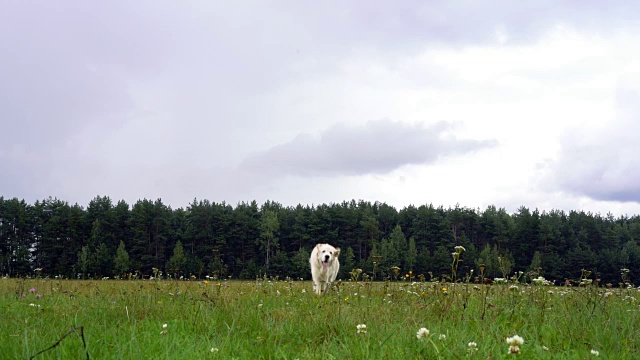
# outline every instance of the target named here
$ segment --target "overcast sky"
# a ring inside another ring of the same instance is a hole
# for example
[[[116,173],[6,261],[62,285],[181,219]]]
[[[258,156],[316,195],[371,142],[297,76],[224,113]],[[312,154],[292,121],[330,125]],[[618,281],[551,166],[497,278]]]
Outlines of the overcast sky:
[[[0,196],[23,198],[30,203],[51,196],[85,206],[98,194],[132,203],[142,198],[161,199],[174,208],[187,206],[194,198],[231,203],[272,200],[287,205],[328,203],[354,199],[385,202],[399,209],[409,205],[463,206],[483,209],[492,204],[514,213],[521,205],[542,210],[581,210],[619,215],[640,213],[640,2],[634,1],[351,1],[62,1],[13,1],[0,3]]]

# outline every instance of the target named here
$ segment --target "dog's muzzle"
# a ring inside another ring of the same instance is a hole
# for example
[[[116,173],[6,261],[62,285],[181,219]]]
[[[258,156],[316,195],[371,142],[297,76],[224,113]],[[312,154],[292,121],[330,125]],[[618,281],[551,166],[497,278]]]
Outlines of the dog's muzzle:
[[[324,260],[325,261],[322,261],[323,268],[324,266],[325,268],[329,266],[330,255],[329,257],[329,255],[325,255]]]

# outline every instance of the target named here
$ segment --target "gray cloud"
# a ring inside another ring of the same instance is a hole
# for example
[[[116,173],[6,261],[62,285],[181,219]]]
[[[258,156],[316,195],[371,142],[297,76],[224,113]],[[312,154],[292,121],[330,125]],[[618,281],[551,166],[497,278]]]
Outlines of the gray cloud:
[[[413,125],[385,120],[367,122],[364,126],[353,127],[342,125],[333,126],[317,136],[307,135],[300,135],[290,142],[275,146],[263,152],[252,155],[243,162],[240,169],[245,171],[273,175],[320,176],[345,175],[381,174],[390,172],[405,165],[415,165],[432,163],[445,156],[459,155],[494,146],[496,142],[492,140],[483,141],[463,139],[458,139],[449,133],[451,125],[443,123],[428,127],[419,124]]]
[[[617,93],[617,117],[603,128],[595,130],[574,129],[564,137],[560,154],[558,160],[550,164],[551,180],[559,189],[565,192],[588,197],[596,200],[628,202],[640,202],[640,162],[637,157],[640,152],[640,93],[637,88],[631,88],[622,84]]]
[[[117,197],[116,191],[130,185],[126,180],[104,183],[108,172],[121,171],[131,177],[144,178],[148,167],[155,177],[170,177],[166,169],[178,163],[205,179],[215,166],[232,167],[248,152],[268,145],[272,140],[263,135],[283,120],[263,116],[266,107],[261,96],[339,71],[345,57],[374,57],[391,63],[433,45],[457,46],[495,42],[495,29],[500,26],[514,43],[530,41],[552,24],[562,22],[592,31],[606,31],[635,25],[636,2],[558,1],[544,0],[526,5],[509,1],[468,2],[374,1],[273,2],[253,1],[208,1],[172,2],[115,0],[107,2],[70,0],[62,2],[8,1],[0,6],[0,158],[3,167],[0,179],[0,195],[24,197],[32,201],[41,197],[97,192],[106,187]],[[329,154],[315,160],[317,168],[304,170],[311,174],[323,168],[335,173],[385,172],[404,164],[429,162],[443,154],[455,154],[460,146],[474,148],[474,142],[435,140],[438,149],[419,158],[410,151],[391,148],[398,143],[391,139],[376,149],[351,132],[374,130],[336,127],[327,131],[321,140],[301,137],[278,148],[312,150],[307,154]],[[347,138],[374,153],[376,161],[344,145]],[[395,134],[405,140],[408,149],[421,149],[426,145],[406,134]],[[182,183],[178,177],[164,180],[167,184]],[[413,129],[424,134],[428,129]]]
[[[55,172],[83,165],[77,162],[79,148],[75,145],[88,129],[97,128],[115,130],[127,120],[127,115],[135,106],[129,92],[130,82],[145,75],[161,58],[159,51],[153,50],[157,43],[148,34],[162,34],[158,29],[148,30],[145,26],[148,22],[142,21],[129,7],[115,3],[110,8],[101,8],[84,1],[70,1],[63,3],[3,3],[0,12],[0,130],[4,137],[0,145],[0,161],[4,166],[3,173],[9,175],[0,177],[0,186],[5,196],[17,196],[31,199],[57,195],[52,181]],[[105,133],[97,133],[89,142],[96,142]],[[86,178],[65,181],[91,181]],[[144,64],[149,58],[155,61]]]

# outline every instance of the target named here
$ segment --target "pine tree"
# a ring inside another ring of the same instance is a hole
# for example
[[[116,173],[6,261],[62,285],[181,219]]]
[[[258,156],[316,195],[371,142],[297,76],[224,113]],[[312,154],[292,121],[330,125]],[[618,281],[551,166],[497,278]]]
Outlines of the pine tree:
[[[115,258],[114,259],[114,275],[119,276],[123,275],[130,270],[130,258],[123,241],[121,241],[117,249]]]
[[[113,261],[112,260],[111,253],[105,243],[101,242],[96,250],[94,260],[95,258],[94,268],[96,276],[102,277],[111,274]]]
[[[168,262],[166,267],[168,273],[173,274],[176,278],[181,275],[181,271],[183,271],[187,262],[187,259],[184,253],[183,245],[182,245],[181,241],[178,241],[175,246],[173,251],[173,255]]]
[[[405,266],[407,270],[414,270],[415,264],[416,266],[417,256],[417,250],[416,246],[415,239],[414,237],[410,237],[409,242],[408,249],[405,256]]]
[[[78,259],[77,268],[82,274],[82,278],[86,278],[87,275],[93,264],[91,253],[88,246],[84,245],[81,249],[78,254]]]
[[[349,246],[345,250],[341,251],[339,258],[341,265],[339,274],[339,278],[343,279],[350,278],[349,274],[355,267],[355,255],[353,249]]]

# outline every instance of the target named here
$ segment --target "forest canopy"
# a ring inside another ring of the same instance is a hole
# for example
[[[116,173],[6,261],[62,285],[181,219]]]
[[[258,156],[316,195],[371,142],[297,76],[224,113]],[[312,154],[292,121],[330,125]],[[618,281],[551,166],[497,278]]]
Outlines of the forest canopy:
[[[194,199],[187,208],[173,209],[160,200],[140,200],[131,205],[122,200],[115,203],[107,196],[96,196],[86,207],[51,198],[29,204],[22,200],[0,198],[0,273],[4,276],[42,276],[74,278],[130,277],[132,273],[141,276],[203,277],[252,279],[258,276],[273,276],[309,279],[309,254],[316,243],[329,243],[342,249],[340,278],[348,280],[350,270],[358,268],[379,280],[393,275],[388,269],[398,266],[402,274],[423,274],[428,278],[451,274],[452,253],[455,246],[462,246],[467,250],[461,255],[457,279],[479,272],[479,265],[484,264],[486,277],[506,277],[520,271],[559,282],[579,278],[583,268],[593,272],[593,277],[617,286],[621,281],[621,269],[628,268],[631,281],[640,277],[640,217],[602,215],[579,211],[546,211],[531,210],[523,206],[510,215],[505,209],[489,206],[483,210],[458,206],[446,208],[432,205],[408,206],[398,210],[384,203],[353,200],[322,205],[286,207],[276,202],[227,204]]]

